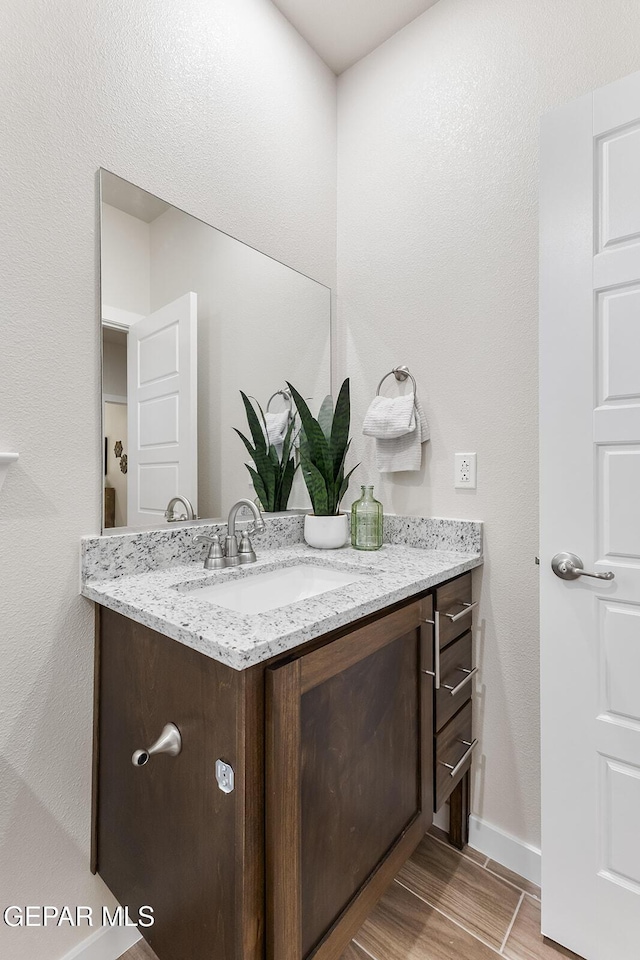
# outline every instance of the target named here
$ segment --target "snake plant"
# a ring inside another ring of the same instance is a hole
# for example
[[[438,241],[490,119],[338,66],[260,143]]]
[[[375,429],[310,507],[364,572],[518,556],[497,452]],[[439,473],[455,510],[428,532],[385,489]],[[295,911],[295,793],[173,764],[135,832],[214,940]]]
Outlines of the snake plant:
[[[349,438],[350,422],[350,403],[349,378],[342,383],[334,410],[332,397],[328,396],[322,404],[317,419],[313,417],[305,400],[292,384],[288,383],[301,422],[300,441],[300,458],[302,471],[315,516],[333,516],[339,513],[340,504],[347,491],[350,477],[357,467],[352,468],[345,476],[345,462],[351,442]]]
[[[292,418],[284,438],[281,456],[267,439],[266,420],[264,413],[259,403],[255,401],[259,414],[256,411],[250,397],[240,390],[253,443],[239,429],[233,428],[243,442],[255,466],[245,464],[250,474],[256,493],[265,512],[286,511],[297,466],[294,459],[295,419]]]

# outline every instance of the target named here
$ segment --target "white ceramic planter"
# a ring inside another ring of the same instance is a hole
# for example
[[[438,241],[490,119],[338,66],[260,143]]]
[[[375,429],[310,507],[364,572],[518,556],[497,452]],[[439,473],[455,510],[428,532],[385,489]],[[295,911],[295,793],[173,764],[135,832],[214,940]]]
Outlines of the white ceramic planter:
[[[349,526],[347,514],[342,513],[335,516],[316,516],[312,514],[305,515],[304,530],[304,537],[307,544],[318,549],[334,549],[342,547],[347,541],[349,536]]]

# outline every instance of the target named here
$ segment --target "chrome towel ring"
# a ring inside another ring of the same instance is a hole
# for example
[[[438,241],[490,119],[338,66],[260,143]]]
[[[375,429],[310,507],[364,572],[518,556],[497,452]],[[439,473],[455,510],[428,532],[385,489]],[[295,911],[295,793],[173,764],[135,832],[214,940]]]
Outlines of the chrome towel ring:
[[[380,395],[380,390],[384,381],[393,374],[398,382],[404,382],[408,378],[410,378],[413,384],[414,394],[417,394],[417,388],[415,379],[406,365],[402,365],[393,368],[393,369],[383,376],[378,385],[376,392],[376,396]]]
[[[281,396],[284,400],[287,405],[289,411],[291,412],[293,408],[293,403],[291,394],[288,389],[283,389],[275,392],[268,400],[266,409],[269,413],[270,404],[276,397]]]

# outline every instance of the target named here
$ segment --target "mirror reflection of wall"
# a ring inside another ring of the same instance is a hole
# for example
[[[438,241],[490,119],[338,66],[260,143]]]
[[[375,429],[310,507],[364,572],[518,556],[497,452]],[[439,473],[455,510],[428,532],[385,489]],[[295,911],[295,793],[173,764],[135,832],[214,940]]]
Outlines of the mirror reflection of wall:
[[[188,498],[198,517],[222,517],[239,497],[256,495],[245,467],[247,454],[232,427],[248,432],[239,390],[256,398],[265,409],[268,399],[290,379],[317,409],[330,388],[330,289],[105,171],[101,172],[101,245],[104,441],[106,450],[105,477],[105,526],[161,526],[169,499],[178,495]],[[309,502],[300,476],[296,478],[288,509],[306,508]],[[278,409],[279,397],[270,409]]]

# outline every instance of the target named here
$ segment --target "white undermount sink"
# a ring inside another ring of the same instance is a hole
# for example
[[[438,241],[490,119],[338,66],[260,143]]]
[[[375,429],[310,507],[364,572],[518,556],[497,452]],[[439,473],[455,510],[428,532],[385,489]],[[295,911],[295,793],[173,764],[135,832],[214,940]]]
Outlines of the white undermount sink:
[[[253,574],[226,582],[194,589],[193,594],[197,598],[242,614],[257,614],[278,608],[366,579],[366,575],[307,564],[299,564],[267,572]]]

